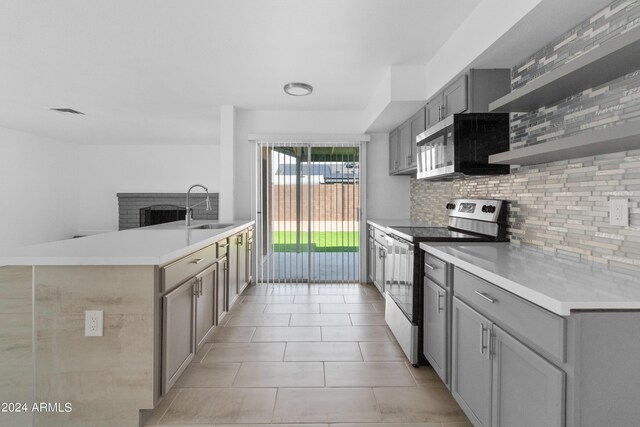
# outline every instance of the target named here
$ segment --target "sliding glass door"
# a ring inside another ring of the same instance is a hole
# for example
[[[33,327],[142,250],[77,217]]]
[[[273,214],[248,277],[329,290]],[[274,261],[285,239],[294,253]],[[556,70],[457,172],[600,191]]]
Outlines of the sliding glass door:
[[[260,245],[257,276],[259,282],[269,283],[284,282],[343,283],[360,282],[360,144],[333,144],[259,143],[258,148],[258,230]]]

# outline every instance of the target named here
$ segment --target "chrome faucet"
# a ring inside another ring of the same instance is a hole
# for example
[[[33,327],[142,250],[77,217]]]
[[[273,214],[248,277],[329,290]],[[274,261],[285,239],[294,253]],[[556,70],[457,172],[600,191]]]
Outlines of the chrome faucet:
[[[192,211],[193,207],[197,206],[203,203],[206,203],[206,210],[209,211],[211,210],[211,205],[208,190],[208,188],[204,186],[199,184],[195,184],[190,187],[187,193],[186,204],[186,212],[185,219],[187,227],[191,225],[192,216]],[[207,196],[205,200],[190,206],[190,194],[191,190],[196,187],[199,187],[205,190]]]

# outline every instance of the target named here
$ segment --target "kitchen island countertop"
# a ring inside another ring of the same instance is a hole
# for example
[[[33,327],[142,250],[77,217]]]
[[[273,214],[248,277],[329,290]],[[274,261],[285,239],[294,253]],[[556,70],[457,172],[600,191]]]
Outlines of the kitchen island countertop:
[[[612,267],[602,264],[584,262],[576,259],[549,254],[528,246],[503,243],[421,243],[420,248],[426,251],[520,297],[559,315],[568,316],[572,310],[640,310],[640,272]]]
[[[232,235],[253,224],[254,220],[213,221],[206,220],[193,221],[191,228],[186,228],[182,221],[141,228],[93,235],[80,238],[63,240],[16,248],[0,254],[0,265],[108,265],[161,265],[189,254],[217,241]],[[197,225],[217,223],[231,224],[227,227],[218,229],[196,229]]]

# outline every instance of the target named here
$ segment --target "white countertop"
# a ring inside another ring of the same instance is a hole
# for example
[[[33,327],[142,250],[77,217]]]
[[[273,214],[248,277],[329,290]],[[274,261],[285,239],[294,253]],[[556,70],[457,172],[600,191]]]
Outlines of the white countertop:
[[[614,309],[640,309],[640,273],[633,271],[613,268],[600,264],[583,262],[544,253],[531,247],[502,243],[421,243],[420,247],[430,253],[529,301],[559,315],[566,316],[573,310]]]
[[[184,221],[122,231],[107,233],[16,248],[0,255],[0,266],[5,265],[161,265],[184,256],[241,230],[255,222],[251,220],[219,221],[231,226],[220,229],[188,229],[184,227]],[[204,224],[218,223],[218,221],[201,221],[193,221],[193,226]]]

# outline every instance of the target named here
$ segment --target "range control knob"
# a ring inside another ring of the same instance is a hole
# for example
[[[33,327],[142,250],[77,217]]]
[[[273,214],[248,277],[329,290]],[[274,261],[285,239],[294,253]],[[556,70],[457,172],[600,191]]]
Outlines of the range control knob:
[[[496,207],[494,206],[488,206],[488,212],[490,213],[494,213],[496,209]]]
[[[487,211],[488,206],[487,205],[483,205],[481,209],[482,212],[484,213],[488,212]]]
[[[446,205],[446,209],[451,210],[455,208],[455,204],[453,203],[449,203]]]

